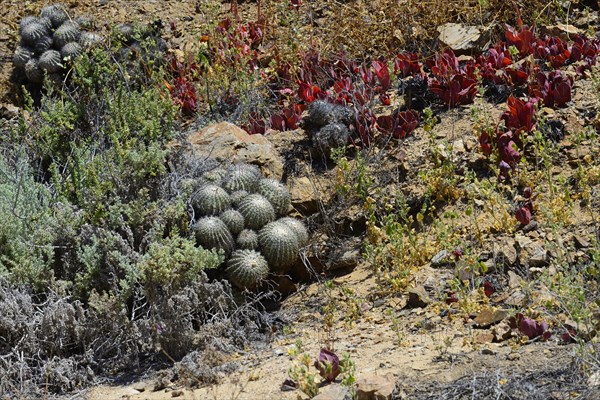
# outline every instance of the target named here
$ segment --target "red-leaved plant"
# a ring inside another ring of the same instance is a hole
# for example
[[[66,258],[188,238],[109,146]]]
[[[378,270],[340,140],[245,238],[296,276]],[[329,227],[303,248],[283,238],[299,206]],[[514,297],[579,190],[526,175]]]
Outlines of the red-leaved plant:
[[[542,99],[546,107],[561,107],[571,100],[571,94],[573,82],[572,77],[565,75],[559,70],[548,72],[539,72],[537,75],[537,85],[532,88],[533,95]]]
[[[322,347],[317,361],[315,361],[314,366],[318,369],[321,376],[323,378],[328,382],[333,382],[340,373],[341,373],[339,357],[332,351]]]
[[[390,115],[385,115],[377,117],[377,129],[382,132],[398,139],[403,139],[417,127],[419,122],[419,116],[418,112],[414,110],[402,111],[397,111],[396,111]]]

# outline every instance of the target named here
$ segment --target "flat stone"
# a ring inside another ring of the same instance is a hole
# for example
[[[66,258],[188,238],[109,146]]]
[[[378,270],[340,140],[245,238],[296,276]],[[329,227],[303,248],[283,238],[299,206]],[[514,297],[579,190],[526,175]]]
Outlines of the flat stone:
[[[494,337],[494,342],[501,342],[509,339],[513,336],[513,332],[509,325],[506,322],[502,321],[496,325],[491,328],[491,331]]]
[[[494,334],[488,331],[484,331],[486,332],[480,332],[475,335],[475,342],[479,344],[484,344],[491,343],[494,339]]]
[[[533,267],[533,268],[538,267],[536,268],[544,267],[548,265],[550,260],[548,252],[542,247],[538,246],[532,250],[532,253],[528,260],[528,264],[530,268]]]
[[[488,34],[481,31],[478,27],[455,23],[447,23],[438,27],[437,30],[439,33],[439,40],[446,46],[450,48],[457,54],[462,54],[482,51],[488,39]]]
[[[503,238],[500,243],[500,248],[497,254],[499,262],[504,261],[507,265],[512,266],[516,265],[517,259],[517,251],[515,247],[515,240],[511,238]]]
[[[317,396],[313,397],[313,400],[351,400],[352,398],[350,391],[347,387],[341,385],[333,384],[324,387]]]
[[[447,265],[451,262],[450,258],[450,254],[447,250],[443,249],[433,256],[430,262],[431,267],[441,267],[445,265]]]
[[[481,310],[477,315],[474,320],[479,328],[486,328],[501,321],[507,317],[508,313],[504,310],[499,310],[488,307]]]
[[[333,260],[328,265],[328,269],[331,270],[353,268],[357,266],[361,256],[359,250],[355,249],[351,250],[344,251],[338,256],[334,254]]]
[[[392,375],[381,376],[372,374],[367,375],[358,376],[356,383],[356,394],[358,400],[392,400],[392,395],[395,389],[395,380]]]
[[[317,212],[319,208],[319,194],[314,185],[308,177],[304,176],[290,180],[290,193],[292,206],[301,213],[306,216],[311,215]]]
[[[579,234],[575,234],[573,238],[574,240],[575,246],[579,249],[586,248],[590,247],[590,241],[586,238],[583,236]]]
[[[431,303],[427,293],[423,287],[415,287],[417,288],[410,289],[408,293],[408,300],[406,306],[408,308],[424,308]]]
[[[251,135],[236,125],[226,122],[211,125],[189,135],[188,140],[192,146],[194,154],[199,157],[209,157],[221,161],[233,161],[244,162],[256,165],[260,167],[265,176],[280,180],[283,175],[283,164],[273,145],[264,136],[257,134]]]

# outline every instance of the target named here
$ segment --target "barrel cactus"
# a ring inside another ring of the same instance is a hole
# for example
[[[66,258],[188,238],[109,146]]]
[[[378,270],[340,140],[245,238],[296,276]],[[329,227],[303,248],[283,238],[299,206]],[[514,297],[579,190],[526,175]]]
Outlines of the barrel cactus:
[[[247,191],[243,190],[240,190],[233,192],[230,194],[231,202],[233,207],[238,207],[241,201],[249,194]]]
[[[49,36],[49,31],[46,27],[36,20],[27,24],[22,28],[21,32],[21,36],[23,44],[33,47],[36,45],[37,41],[41,39],[46,36]]]
[[[34,16],[26,16],[20,21],[19,26],[19,35],[23,36],[23,31],[26,26],[32,23],[34,23],[38,22],[38,18],[37,18]]]
[[[218,215],[231,207],[231,201],[227,192],[219,186],[211,184],[205,184],[200,188],[192,198],[192,205],[196,213],[200,215]]]
[[[67,43],[74,42],[78,41],[81,33],[78,25],[76,22],[68,21],[61,25],[54,33],[53,38],[55,47],[59,49],[64,47]]]
[[[287,224],[277,221],[268,224],[259,231],[259,244],[265,257],[273,269],[279,269],[287,267],[291,265],[297,260],[300,246],[297,235]]]
[[[256,190],[259,179],[262,178],[262,174],[256,166],[244,163],[232,166],[225,179],[224,188],[231,193],[240,190],[244,190],[249,192],[253,192]]]
[[[63,6],[56,4],[43,7],[40,13],[41,17],[46,18],[51,22],[53,28],[55,29],[59,27],[69,19],[69,18]]]
[[[38,64],[38,59],[32,58],[26,63],[25,68],[25,73],[28,80],[35,83],[41,83],[43,79],[43,73]]]
[[[289,217],[285,217],[276,221],[284,224],[290,228],[296,235],[298,239],[300,247],[303,247],[308,243],[309,237],[307,229],[301,221],[297,219]]]
[[[243,249],[241,250],[236,250],[231,256],[227,263],[226,273],[229,280],[232,284],[241,289],[246,289],[253,290],[263,281],[267,278],[269,271],[269,267],[267,262],[263,256],[258,252],[254,250]]]
[[[192,230],[194,231],[197,243],[207,249],[219,249],[224,251],[227,256],[233,251],[234,245],[234,238],[224,222],[217,217],[210,216],[201,218],[192,226]]]
[[[82,53],[82,48],[80,44],[76,42],[70,42],[72,43],[67,43],[61,50],[61,56],[63,60],[73,60]]]
[[[286,186],[282,183],[273,179],[265,178],[258,182],[258,188],[257,192],[266,198],[272,204],[275,211],[278,216],[287,214],[291,203],[290,195]]]
[[[256,231],[249,229],[243,229],[239,234],[236,240],[236,244],[239,249],[250,249],[254,250],[257,249],[259,244],[258,239],[258,235]]]
[[[257,230],[275,219],[275,211],[271,203],[263,196],[259,194],[250,194],[241,201],[238,206],[238,211],[243,215],[248,228]]]
[[[48,73],[54,73],[59,71],[62,67],[61,61],[61,56],[59,52],[55,50],[48,50],[40,56],[38,62],[39,68]]]
[[[230,209],[223,212],[219,217],[225,224],[233,235],[238,235],[244,228],[244,223],[245,223],[243,215],[237,210]]]
[[[46,35],[45,35],[36,41],[36,42],[33,47],[34,53],[38,55],[50,50],[53,44],[53,40],[50,36]]]
[[[20,67],[25,67],[28,61],[29,61],[33,58],[34,54],[33,50],[27,47],[23,46],[18,46],[13,57],[13,62],[15,66]]]

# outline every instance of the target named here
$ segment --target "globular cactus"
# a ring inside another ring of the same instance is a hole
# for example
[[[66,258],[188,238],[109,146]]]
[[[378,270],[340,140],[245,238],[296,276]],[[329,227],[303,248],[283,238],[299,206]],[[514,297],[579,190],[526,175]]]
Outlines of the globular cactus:
[[[27,78],[30,82],[39,83],[43,82],[43,72],[38,64],[38,59],[32,58],[26,63],[25,68],[25,73]]]
[[[38,39],[34,45],[33,48],[35,54],[39,55],[51,49],[51,48],[53,44],[53,40],[50,36],[46,35]]]
[[[289,192],[286,186],[282,183],[276,180],[268,178],[259,180],[257,192],[266,198],[272,204],[276,214],[280,216],[287,214],[291,203],[291,200]]]
[[[48,32],[52,32],[54,29],[54,28],[50,19],[46,17],[41,17],[37,19],[37,22],[43,25],[47,28]]]
[[[257,249],[259,244],[258,239],[258,235],[256,231],[249,229],[243,229],[239,234],[236,240],[236,244],[237,248],[242,249],[250,249],[254,250]]]
[[[59,52],[55,50],[48,50],[39,57],[38,64],[39,68],[48,73],[54,73],[60,71],[62,67],[61,62],[62,61],[61,56]]]
[[[201,182],[212,183],[221,186],[223,180],[227,173],[225,169],[217,167],[202,173],[200,180]]]
[[[263,256],[258,252],[253,250],[244,249],[234,251],[230,258],[227,262],[226,273],[229,280],[233,285],[243,290],[247,289],[252,290],[256,289],[259,284],[267,278],[269,271],[269,267],[267,262]]]
[[[37,18],[34,16],[26,16],[20,21],[19,26],[19,35],[21,35],[22,36],[24,28],[28,25],[32,23],[38,22],[38,18]]]
[[[298,235],[289,227],[284,223],[276,221],[268,224],[259,231],[259,244],[263,254],[272,268],[278,270],[292,265],[298,257],[299,247]]]
[[[237,210],[230,209],[223,212],[219,217],[225,224],[233,235],[238,235],[244,228],[245,221],[243,215]]]
[[[303,121],[304,125],[307,130],[316,129],[334,123],[340,123],[348,126],[352,121],[353,114],[349,108],[339,105],[333,104],[322,100],[318,100],[311,103],[308,108],[308,113]]]
[[[213,216],[200,218],[192,227],[198,244],[207,249],[212,249],[214,248],[223,250],[227,256],[234,250],[234,239],[231,233],[223,221],[217,217],[211,217]]]
[[[69,18],[63,6],[58,4],[53,4],[55,5],[50,5],[43,8],[42,9],[40,14],[42,18],[43,17],[48,18],[51,22],[53,28],[56,29],[69,19]]]
[[[45,36],[49,36],[49,31],[46,26],[43,25],[36,20],[36,21],[29,23],[22,28],[21,35],[22,43],[33,48],[36,45],[37,41]]]
[[[33,50],[27,47],[22,46],[18,46],[15,51],[13,58],[13,64],[17,67],[24,68],[28,61],[29,61],[33,58],[34,54]]]
[[[332,149],[342,147],[347,145],[350,137],[350,134],[347,126],[339,123],[333,123],[323,127],[312,135],[312,143],[314,148],[321,154],[330,157]]]
[[[122,24],[120,24],[115,27],[118,37],[119,40],[126,44],[130,44],[133,42],[134,38],[134,29],[133,25],[126,23]]]
[[[304,247],[308,242],[309,238],[308,232],[304,224],[299,220],[294,218],[288,217],[284,217],[276,221],[284,224],[294,231],[298,239],[300,247]]]
[[[82,52],[82,48],[80,44],[76,42],[72,42],[67,44],[61,49],[61,58],[64,60],[73,60],[78,57],[81,53]]]
[[[71,21],[67,21],[55,30],[53,37],[54,41],[54,45],[56,48],[60,48],[64,47],[67,43],[73,42],[77,42],[79,40],[81,32],[79,27],[77,23]]]
[[[231,203],[229,195],[224,189],[219,186],[211,184],[205,184],[199,188],[199,189],[192,197],[192,205],[196,213],[200,215],[218,215],[231,207]]]
[[[238,207],[240,202],[249,194],[247,191],[243,190],[239,190],[230,194],[231,202],[233,207]]]
[[[250,192],[255,192],[258,182],[262,178],[262,174],[256,166],[250,164],[242,163],[243,164],[238,164],[231,167],[224,181],[224,188],[231,193],[240,190],[244,190]]]
[[[257,230],[275,219],[275,211],[271,203],[263,196],[259,194],[250,194],[241,201],[238,206],[238,210],[244,217],[247,228]]]
[[[99,35],[93,32],[82,32],[80,36],[79,42],[80,44],[83,48],[89,48],[94,46],[102,42],[103,38]]]

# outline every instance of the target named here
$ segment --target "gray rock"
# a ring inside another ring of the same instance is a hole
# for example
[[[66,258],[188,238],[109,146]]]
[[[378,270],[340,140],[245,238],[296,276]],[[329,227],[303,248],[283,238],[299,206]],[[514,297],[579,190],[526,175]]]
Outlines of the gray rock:
[[[405,308],[424,308],[431,303],[427,293],[423,287],[417,287],[408,291],[408,300]]]
[[[466,54],[474,52],[480,52],[484,50],[489,40],[489,32],[482,32],[478,27],[465,25],[456,23],[448,23],[438,27],[437,30],[440,33],[438,39],[446,46],[450,48],[457,54]]]
[[[443,249],[433,256],[430,262],[431,267],[441,267],[446,265],[450,263],[451,262],[450,258],[450,254],[447,250]]]
[[[356,395],[358,400],[392,400],[392,395],[395,389],[395,381],[392,375],[381,376],[372,374],[367,374],[358,377],[356,383]]]
[[[515,241],[511,238],[503,238],[500,243],[500,248],[497,253],[497,261],[500,263],[504,262],[509,266],[515,266],[517,262],[517,251],[515,247]]]
[[[313,397],[313,400],[351,400],[352,396],[349,389],[344,386],[335,384],[331,384],[323,388],[317,396]]]
[[[542,246],[537,246],[532,249],[531,254],[528,260],[528,266],[531,268],[539,268],[547,266],[549,264],[550,258],[548,253]]]

